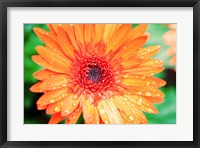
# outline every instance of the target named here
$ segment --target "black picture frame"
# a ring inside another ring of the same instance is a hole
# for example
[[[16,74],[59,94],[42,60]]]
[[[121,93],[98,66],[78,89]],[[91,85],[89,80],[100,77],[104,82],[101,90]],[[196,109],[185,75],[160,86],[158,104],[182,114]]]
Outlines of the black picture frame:
[[[1,80],[0,87],[0,147],[5,148],[38,147],[143,147],[141,148],[150,147],[178,147],[191,148],[200,147],[200,123],[200,115],[199,86],[200,82],[199,78],[200,72],[200,51],[199,53],[200,45],[200,0],[94,0],[31,0],[1,0],[0,3],[0,82]],[[56,141],[7,141],[7,59],[7,40],[7,7],[193,7],[193,89],[193,141],[134,141],[119,141],[115,142],[111,141],[64,141],[60,142]]]

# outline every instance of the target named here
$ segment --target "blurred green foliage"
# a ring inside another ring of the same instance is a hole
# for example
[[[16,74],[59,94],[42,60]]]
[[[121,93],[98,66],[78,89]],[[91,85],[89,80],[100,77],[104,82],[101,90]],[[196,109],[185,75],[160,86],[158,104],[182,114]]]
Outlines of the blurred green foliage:
[[[166,54],[167,50],[169,47],[164,44],[162,37],[165,32],[170,29],[164,24],[149,24],[147,30],[150,34],[150,37],[148,41],[145,46],[157,45],[161,45],[161,49],[159,53],[154,56],[154,58],[163,60],[165,63],[164,67],[166,67],[164,71],[156,75],[156,77],[163,79],[167,81],[167,85],[161,88],[165,95],[165,101],[160,104],[155,104],[156,108],[159,110],[159,114],[155,115],[156,114],[151,114],[145,113],[149,124],[176,124],[176,73],[173,66],[169,64],[170,57]],[[29,88],[38,81],[31,75],[35,72],[43,68],[38,65],[32,61],[31,56],[37,54],[35,47],[38,45],[44,45],[42,41],[34,34],[33,29],[35,27],[39,27],[48,30],[47,25],[43,24],[24,24],[24,124],[47,124],[51,116],[46,115],[45,111],[38,111],[36,107],[36,102],[42,94],[40,93],[34,93],[30,92]],[[84,123],[82,115],[76,124],[80,124]],[[137,26],[137,23],[132,25],[133,28]],[[65,122],[66,121],[62,121],[61,124]]]

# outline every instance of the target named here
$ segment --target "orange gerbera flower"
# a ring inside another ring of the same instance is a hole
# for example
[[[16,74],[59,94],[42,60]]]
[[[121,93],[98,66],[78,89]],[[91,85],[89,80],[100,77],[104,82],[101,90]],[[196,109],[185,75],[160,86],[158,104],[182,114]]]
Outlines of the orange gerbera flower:
[[[172,65],[176,65],[176,24],[170,24],[167,26],[171,29],[170,30],[166,32],[163,36],[163,41],[164,39],[165,44],[170,46],[167,53],[169,56],[173,56],[172,57],[170,61],[171,66]]]
[[[102,123],[109,124],[131,124],[148,123],[143,111],[150,113],[157,114],[158,110],[154,107],[153,103],[162,103],[164,95],[158,88],[167,84],[162,80],[151,76],[164,70],[162,60],[152,59],[150,58],[159,51],[160,46],[143,47],[149,37],[146,32],[147,24],[142,24],[132,29],[132,24],[49,24],[50,32],[44,30],[39,28],[34,28],[34,31],[37,35],[45,44],[45,46],[37,46],[36,49],[39,55],[32,56],[33,61],[45,68],[33,74],[36,79],[41,80],[29,89],[33,92],[44,92],[37,102],[37,106],[40,111],[46,109],[46,114],[53,114],[49,123],[54,124],[66,119],[66,123],[75,124],[82,113],[86,124],[98,124]]]

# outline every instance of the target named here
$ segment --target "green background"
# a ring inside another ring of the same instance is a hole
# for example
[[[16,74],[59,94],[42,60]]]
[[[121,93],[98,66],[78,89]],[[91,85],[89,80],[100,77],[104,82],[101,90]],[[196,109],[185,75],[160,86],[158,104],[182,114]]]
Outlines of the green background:
[[[162,37],[165,32],[170,29],[164,24],[149,24],[147,30],[150,34],[150,38],[145,46],[156,45],[161,45],[162,47],[158,54],[153,57],[163,60],[165,63],[164,67],[166,67],[164,71],[155,76],[167,81],[167,85],[160,89],[165,93],[165,101],[160,104],[155,104],[156,108],[159,110],[159,114],[155,115],[156,114],[151,114],[145,113],[149,124],[176,124],[176,73],[174,70],[174,66],[169,65],[169,60],[172,58],[167,55],[167,50],[169,47],[164,44]],[[29,88],[38,81],[31,75],[35,72],[43,68],[38,65],[32,61],[31,56],[37,54],[35,47],[38,45],[44,45],[42,41],[35,35],[33,31],[33,27],[39,27],[49,31],[47,25],[43,24],[24,24],[24,124],[47,124],[51,116],[50,115],[46,115],[45,110],[37,110],[36,106],[36,102],[42,94],[40,93],[34,93],[30,92]],[[84,123],[82,115],[76,124],[80,124]],[[133,28],[138,25],[137,24],[133,24]],[[64,124],[64,121],[60,122]]]

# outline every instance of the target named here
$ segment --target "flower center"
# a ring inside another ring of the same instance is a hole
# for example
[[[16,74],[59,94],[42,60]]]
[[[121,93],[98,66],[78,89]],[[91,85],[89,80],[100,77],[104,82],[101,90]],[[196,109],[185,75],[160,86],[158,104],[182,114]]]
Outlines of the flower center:
[[[89,68],[88,72],[87,76],[88,74],[88,80],[90,80],[94,83],[96,83],[100,82],[102,78],[102,75],[104,72],[105,71],[96,65],[89,65],[88,68]]]
[[[104,58],[98,57],[91,57],[89,58],[83,59],[78,61],[76,65],[77,66],[76,73],[76,79],[79,86],[90,92],[95,92],[104,91],[108,90],[114,78],[112,70],[109,64]]]

